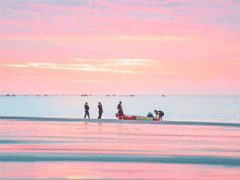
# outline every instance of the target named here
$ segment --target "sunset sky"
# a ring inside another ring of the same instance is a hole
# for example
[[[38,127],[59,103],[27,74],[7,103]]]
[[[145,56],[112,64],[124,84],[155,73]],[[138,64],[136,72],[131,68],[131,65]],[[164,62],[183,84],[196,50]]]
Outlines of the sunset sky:
[[[154,94],[179,95],[183,94],[198,95],[240,95],[240,0],[0,0],[0,94],[130,94]]]

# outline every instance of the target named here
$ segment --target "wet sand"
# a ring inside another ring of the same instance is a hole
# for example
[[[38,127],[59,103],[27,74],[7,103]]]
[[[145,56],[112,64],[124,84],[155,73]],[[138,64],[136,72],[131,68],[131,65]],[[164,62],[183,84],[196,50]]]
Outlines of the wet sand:
[[[216,122],[211,122],[207,121],[203,122],[195,121],[180,121],[182,120],[174,121],[165,120],[161,121],[157,121],[139,120],[129,120],[109,119],[91,119],[71,118],[59,118],[39,117],[28,117],[10,116],[0,116],[0,119],[8,119],[20,121],[26,121],[24,120],[31,121],[41,121],[68,122],[82,122],[101,123],[117,123],[126,124],[124,123],[131,124],[161,124],[180,125],[199,125],[218,126],[236,126],[240,127],[240,123],[236,123]]]
[[[135,121],[109,120],[88,120],[78,119],[52,118],[2,117],[0,120],[1,149],[0,158],[0,179],[166,179],[170,180],[175,179],[239,179],[240,173],[240,129],[238,124],[221,124],[211,123],[205,124],[198,122],[186,122],[182,121],[174,122],[151,122],[145,121],[141,122]]]

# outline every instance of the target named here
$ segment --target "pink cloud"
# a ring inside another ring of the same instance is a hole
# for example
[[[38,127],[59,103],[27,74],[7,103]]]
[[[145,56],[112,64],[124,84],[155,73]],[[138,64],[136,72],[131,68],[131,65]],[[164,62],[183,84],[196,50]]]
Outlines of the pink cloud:
[[[1,17],[1,30],[0,37],[1,41],[0,58],[1,77],[0,82],[3,86],[0,93],[16,92],[40,93],[39,88],[44,85],[46,89],[41,92],[76,93],[84,83],[85,88],[81,93],[94,92],[91,88],[97,83],[102,93],[119,91],[123,93],[127,91],[125,87],[129,86],[129,92],[134,92],[138,89],[145,93],[157,92],[163,87],[170,92],[174,92],[181,88],[183,93],[188,87],[193,94],[197,88],[206,93],[211,89],[218,88],[225,89],[230,88],[229,92],[237,92],[240,88],[237,82],[239,78],[239,55],[240,49],[239,32],[225,27],[226,23],[230,26],[239,24],[235,22],[224,22],[220,23],[214,22],[218,17],[240,15],[237,11],[239,5],[234,6],[230,3],[216,1],[206,2],[198,1],[198,6],[192,1],[176,1],[181,2],[179,6],[165,7],[166,2],[146,1],[131,1],[132,5],[127,1],[117,1],[113,3],[109,1],[91,1],[89,5],[83,6],[71,6],[64,4],[59,5],[38,3],[25,4],[23,9],[12,10],[4,7],[4,11],[12,15]],[[150,60],[149,64],[145,64],[135,59]],[[118,60],[123,59],[128,60],[116,63],[110,59]],[[83,62],[72,61],[74,58],[86,60]],[[109,82],[109,92],[105,86]],[[158,62],[152,65],[150,61]],[[65,88],[64,83],[70,85]],[[132,73],[119,73],[126,71]],[[103,87],[100,82],[105,83]]]
[[[97,2],[93,1],[87,6],[71,6],[36,3],[30,3],[25,6],[29,9],[17,11],[18,17],[16,21],[7,19],[11,23],[3,20],[3,24],[14,26],[10,29],[14,30],[21,25],[24,33],[24,27],[29,27],[25,31],[28,33],[32,33],[36,32],[41,33],[72,33],[76,32],[87,33],[100,33],[98,34],[107,33],[105,34],[114,33],[127,33],[126,30],[130,33],[130,27],[133,33],[150,33],[148,29],[154,32],[165,32],[175,33],[176,28],[181,29],[185,28],[188,26],[194,27],[193,29],[187,30],[187,33],[195,32],[198,28],[200,32],[204,26],[200,21],[196,24],[196,20],[203,16],[205,19],[213,19],[220,15],[234,15],[233,10],[229,8],[215,9],[210,8],[217,2],[205,3],[209,5],[207,7],[203,2],[201,6],[193,6],[195,3],[186,2],[182,5],[178,7],[170,7],[158,6],[161,5],[166,4],[166,2],[159,2],[157,3],[153,1],[147,2],[143,2],[139,5],[133,1],[131,6],[125,2],[121,3]],[[220,30],[225,30],[218,25],[208,24],[204,25],[209,29],[214,28]],[[154,17],[154,13],[159,15],[159,17]],[[9,9],[12,13],[16,13],[15,11]],[[146,12],[148,16],[144,18]],[[94,8],[90,7],[94,5],[96,6]],[[103,6],[108,8],[99,8]],[[167,26],[171,28],[163,28]],[[176,20],[171,19],[176,17]],[[181,20],[185,18],[187,20]],[[146,28],[149,26],[150,24],[150,28]],[[58,12],[63,12],[62,14]]]

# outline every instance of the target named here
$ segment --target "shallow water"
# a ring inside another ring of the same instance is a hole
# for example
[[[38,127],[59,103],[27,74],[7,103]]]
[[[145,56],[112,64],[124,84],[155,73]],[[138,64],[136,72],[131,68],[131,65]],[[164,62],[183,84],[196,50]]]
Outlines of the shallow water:
[[[240,127],[232,126],[181,125],[171,124],[131,124],[96,122],[65,122],[16,120],[5,120],[1,119],[0,134],[1,151],[0,162],[0,179],[167,179],[171,180],[176,179],[234,179],[238,180],[240,175]]]

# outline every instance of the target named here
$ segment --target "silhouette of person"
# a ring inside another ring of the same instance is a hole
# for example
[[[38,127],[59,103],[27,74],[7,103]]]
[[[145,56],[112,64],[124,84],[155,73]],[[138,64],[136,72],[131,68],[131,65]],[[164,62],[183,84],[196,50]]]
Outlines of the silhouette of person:
[[[100,120],[103,112],[103,108],[101,103],[100,101],[98,106],[99,112],[98,120],[99,118]]]
[[[163,120],[162,117],[164,116],[164,112],[162,111],[158,111],[159,117],[161,121]]]
[[[120,101],[117,107],[118,111],[118,114],[119,116],[123,116],[123,113],[122,102]]]
[[[85,109],[85,113],[84,120],[88,114],[88,119],[90,119],[89,111],[90,107],[89,107],[87,102],[86,102],[84,107]]]
[[[158,119],[159,115],[158,111],[156,110],[154,110],[155,115],[156,115],[155,119]]]
[[[164,115],[165,114],[161,111],[154,110],[154,112],[156,115],[155,121],[156,120],[161,120],[162,122],[162,118]]]

